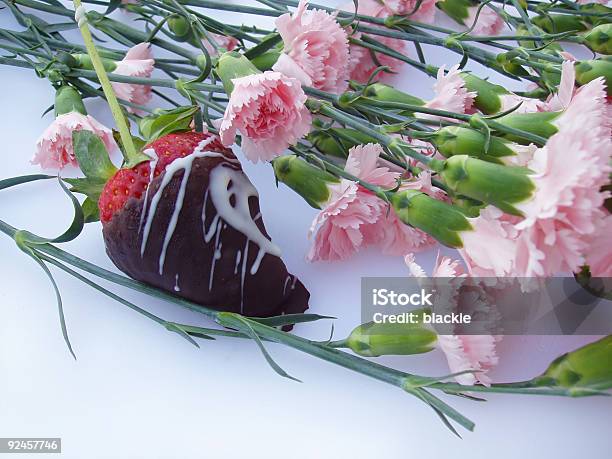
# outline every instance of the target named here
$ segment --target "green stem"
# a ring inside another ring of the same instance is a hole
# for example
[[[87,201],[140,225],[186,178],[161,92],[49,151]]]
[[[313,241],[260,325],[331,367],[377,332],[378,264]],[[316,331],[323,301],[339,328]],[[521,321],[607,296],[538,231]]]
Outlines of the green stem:
[[[80,0],[74,0],[75,11],[81,15],[78,24],[88,52],[111,111],[117,127],[119,131],[124,149],[124,153],[127,167],[132,167],[141,162],[149,159],[147,156],[137,151],[132,138],[130,130],[113,89],[106,71],[93,41],[91,33],[89,29],[85,11]]]

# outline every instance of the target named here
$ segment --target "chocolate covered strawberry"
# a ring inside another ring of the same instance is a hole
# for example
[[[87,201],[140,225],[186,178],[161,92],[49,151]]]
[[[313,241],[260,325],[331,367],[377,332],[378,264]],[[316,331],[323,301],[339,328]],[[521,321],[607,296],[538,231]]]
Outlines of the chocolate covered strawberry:
[[[261,217],[257,192],[242,170],[239,162],[230,150],[222,146],[217,136],[205,133],[183,132],[164,135],[143,148],[142,152],[150,159],[130,168],[119,169],[108,179],[99,196],[98,205],[108,255],[118,268],[133,278],[174,293],[190,300],[216,309],[241,313],[250,316],[268,316],[302,312],[307,310],[309,293],[297,278],[289,274],[280,256],[280,249],[270,241]]]

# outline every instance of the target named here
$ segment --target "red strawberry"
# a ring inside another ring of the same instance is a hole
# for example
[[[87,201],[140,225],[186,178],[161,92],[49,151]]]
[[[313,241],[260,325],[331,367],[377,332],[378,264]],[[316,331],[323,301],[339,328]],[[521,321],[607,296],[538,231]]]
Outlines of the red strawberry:
[[[288,273],[280,257],[280,251],[270,240],[260,215],[257,194],[231,151],[220,144],[218,137],[202,133],[188,132],[165,135],[144,148],[144,153],[154,158],[133,168],[118,170],[107,182],[98,201],[107,253],[117,267],[133,278],[179,295],[197,303],[221,310],[237,312],[252,316],[266,316],[304,312],[310,295],[298,279]]]

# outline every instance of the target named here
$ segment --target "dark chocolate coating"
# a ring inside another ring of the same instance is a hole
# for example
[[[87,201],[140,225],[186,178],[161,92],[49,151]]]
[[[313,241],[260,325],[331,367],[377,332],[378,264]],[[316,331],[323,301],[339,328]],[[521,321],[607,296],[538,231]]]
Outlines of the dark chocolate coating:
[[[244,281],[244,292],[241,291],[243,260],[236,267],[237,252],[244,256],[247,237],[225,222],[221,234],[221,258],[216,260],[212,287],[209,291],[209,281],[215,249],[215,237],[206,244],[202,219],[202,212],[209,183],[209,173],[220,164],[240,171],[240,166],[218,157],[195,158],[187,184],[185,197],[175,230],[168,246],[162,275],[159,274],[159,259],[167,227],[172,215],[182,179],[185,171],[180,169],[165,188],[152,221],[146,248],[141,258],[143,231],[139,230],[144,199],[129,198],[124,209],[114,215],[111,221],[104,225],[103,234],[107,252],[114,264],[122,271],[133,278],[213,309],[241,313],[247,316],[262,317],[304,312],[308,307],[309,293],[300,281],[289,274],[283,260],[266,252],[256,273],[252,276],[249,271],[257,256],[259,248],[255,242],[249,242],[248,256]],[[148,213],[153,197],[161,185],[163,174],[151,181],[146,207]],[[217,212],[211,199],[206,199],[206,229],[210,228],[213,219]],[[250,197],[249,202],[252,217],[259,213],[258,198]],[[265,229],[262,217],[255,220],[262,233],[269,237]],[[180,291],[175,291],[177,273]]]

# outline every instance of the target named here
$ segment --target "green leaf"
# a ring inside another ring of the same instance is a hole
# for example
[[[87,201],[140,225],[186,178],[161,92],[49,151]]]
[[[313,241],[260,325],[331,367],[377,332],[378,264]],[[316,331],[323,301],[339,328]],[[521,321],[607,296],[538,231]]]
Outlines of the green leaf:
[[[300,323],[312,322],[317,321],[323,319],[336,319],[336,317],[319,315],[317,314],[288,314],[284,315],[265,318],[259,318],[251,317],[250,320],[269,326],[274,327],[288,325],[292,325]]]
[[[99,209],[98,205],[96,201],[88,197],[85,200],[82,205],[82,208],[84,216],[85,223],[92,223],[100,220]]]
[[[243,332],[255,341],[267,362],[278,375],[298,382],[302,382],[300,380],[290,375],[275,362],[263,344],[260,338],[250,325],[249,319],[234,313],[219,313],[217,320],[222,325],[238,329]]]
[[[84,130],[73,132],[72,137],[73,147],[75,155],[81,169],[86,177],[105,181],[115,174],[117,169],[110,160],[109,155],[103,142],[98,135],[90,131]]]
[[[7,178],[9,179],[0,180],[0,190],[12,187],[18,185],[28,183],[33,181],[44,180],[54,178],[56,177],[54,176],[43,174],[33,174],[31,175],[27,175],[15,177]]]
[[[141,119],[138,124],[140,133],[148,143],[149,143],[165,135],[176,132],[182,132],[190,130],[190,126],[193,120],[194,115],[200,109],[196,106],[184,106],[169,110],[161,110],[154,114]]]
[[[15,234],[15,241],[20,249],[34,260],[43,270],[49,279],[55,292],[62,334],[65,342],[72,356],[76,361],[76,356],[74,352],[68,335],[63,308],[62,298],[59,289],[55,280],[49,269],[43,261],[39,257],[27,244],[27,237],[29,233],[22,231],[20,231]]]

